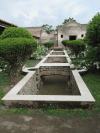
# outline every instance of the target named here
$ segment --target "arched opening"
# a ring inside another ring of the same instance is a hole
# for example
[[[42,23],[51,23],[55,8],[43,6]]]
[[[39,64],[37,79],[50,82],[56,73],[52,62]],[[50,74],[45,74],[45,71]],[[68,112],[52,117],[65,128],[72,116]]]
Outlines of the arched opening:
[[[75,35],[71,36],[69,36],[69,40],[76,40],[77,36]]]
[[[81,38],[82,37],[85,35],[81,34]]]

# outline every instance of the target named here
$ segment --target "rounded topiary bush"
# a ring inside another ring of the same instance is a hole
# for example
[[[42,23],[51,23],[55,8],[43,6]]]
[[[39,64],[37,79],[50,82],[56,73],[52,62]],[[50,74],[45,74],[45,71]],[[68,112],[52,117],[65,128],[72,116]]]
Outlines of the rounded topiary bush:
[[[49,48],[48,49],[55,44],[53,43],[55,42],[48,42],[44,43],[44,46]]]
[[[37,44],[33,39],[21,38],[7,38],[0,41],[0,57],[2,57],[7,61],[9,62],[11,67],[10,70],[10,78],[12,82],[14,78],[14,74],[15,75],[17,76],[19,71],[20,71],[22,67],[26,61],[26,59],[27,61],[33,52],[34,51],[36,50]]]
[[[71,40],[73,41],[66,40],[62,41],[63,45],[66,46],[71,49],[71,50],[75,55],[77,60],[77,58],[78,54],[85,50],[86,47],[85,42],[84,42],[79,39],[75,40]]]
[[[22,67],[27,60],[28,60],[32,53],[36,50],[37,46],[37,42],[36,44],[35,40],[29,32],[25,29],[21,28],[12,27],[10,28],[5,29],[1,36],[0,45],[0,57],[2,57],[7,61],[8,61],[11,67],[10,68],[10,78],[12,82],[14,80],[14,76],[17,76],[19,71],[23,68]]]
[[[7,56],[6,59],[9,58],[11,58],[11,56],[15,58],[15,54],[16,56],[19,55],[19,57],[21,53],[21,55],[26,54],[24,55],[25,57],[27,53],[32,51],[36,49],[37,45],[37,44],[33,39],[21,38],[7,38],[5,39],[0,41],[0,56],[5,57],[7,53],[8,55],[10,52],[10,56]],[[14,57],[13,55],[14,53]]]
[[[62,43],[65,47],[65,50],[68,45],[69,41],[70,40],[63,40]]]
[[[19,38],[20,37],[21,38],[34,39],[33,36],[28,32],[30,31],[25,30],[27,29],[14,27],[10,27],[6,29],[5,29],[2,34],[0,38],[2,39],[9,38]]]

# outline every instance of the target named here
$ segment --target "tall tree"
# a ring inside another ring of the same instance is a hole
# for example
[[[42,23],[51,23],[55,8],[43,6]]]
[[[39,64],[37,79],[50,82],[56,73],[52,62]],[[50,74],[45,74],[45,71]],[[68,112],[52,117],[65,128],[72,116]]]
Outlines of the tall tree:
[[[55,30],[53,28],[52,30],[52,25],[44,24],[40,27],[43,27],[48,34],[51,34],[49,33]]]
[[[90,21],[88,27],[87,25],[86,35],[84,39],[87,44],[93,47],[95,47],[99,45],[100,43],[100,13],[97,13],[92,19],[92,21]]]
[[[57,28],[55,29],[57,32],[58,26],[62,26],[63,25],[59,25],[55,27]]]
[[[71,21],[75,21],[75,22],[77,21],[73,19],[75,18],[70,18],[69,16],[69,19],[65,19],[63,23],[61,24],[63,24],[67,23]]]
[[[90,46],[87,52],[87,57],[86,55],[87,60],[86,60],[87,62],[86,63],[90,65],[88,65],[89,69],[96,69],[98,67],[100,70],[100,13],[97,13],[92,19],[89,23],[89,26],[88,24],[85,36],[84,41]]]
[[[69,16],[69,19],[65,19],[63,23],[61,24],[63,25],[59,25],[55,27],[57,28],[55,29],[57,32],[58,26],[62,26],[66,23],[70,22],[71,21],[75,21],[75,22],[77,21],[73,19],[75,18],[70,18]]]

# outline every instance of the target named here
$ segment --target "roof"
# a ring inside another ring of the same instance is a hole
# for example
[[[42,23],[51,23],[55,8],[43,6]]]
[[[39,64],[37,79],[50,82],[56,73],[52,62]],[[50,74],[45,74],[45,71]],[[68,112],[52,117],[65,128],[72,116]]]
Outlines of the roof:
[[[14,27],[19,27],[17,25],[10,23],[1,19],[0,20],[0,26],[5,27],[13,26]]]
[[[43,31],[45,30],[41,27],[25,27],[25,29],[29,31],[32,36],[40,38],[41,30]]]
[[[50,34],[52,35],[56,33],[58,31],[51,31]]]

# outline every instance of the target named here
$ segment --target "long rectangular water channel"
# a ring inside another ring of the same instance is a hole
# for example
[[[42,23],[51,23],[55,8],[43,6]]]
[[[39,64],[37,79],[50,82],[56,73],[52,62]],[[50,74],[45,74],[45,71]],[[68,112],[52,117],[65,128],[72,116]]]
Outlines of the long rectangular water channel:
[[[42,87],[41,85],[37,94],[38,95],[72,95],[71,88],[69,88],[67,84],[67,79],[66,81],[67,77],[68,76],[58,75],[49,75],[51,76],[46,76],[42,77],[44,78],[44,81]]]
[[[23,106],[21,105],[25,106],[24,105],[37,107],[39,103],[46,102],[51,102],[49,103],[55,102],[59,103],[60,101],[61,105],[63,101],[66,105],[66,103],[70,103],[72,102],[76,104],[78,103],[83,106],[89,104],[87,105],[91,106],[95,100],[88,89],[77,70],[71,65],[70,66],[70,61],[71,61],[65,50],[61,51],[56,51],[52,50],[49,54],[40,61],[35,67],[30,68],[26,68],[22,71],[28,74],[16,85],[5,95],[2,99],[5,105],[10,106],[16,106],[17,104]]]

